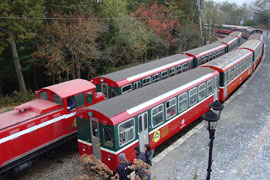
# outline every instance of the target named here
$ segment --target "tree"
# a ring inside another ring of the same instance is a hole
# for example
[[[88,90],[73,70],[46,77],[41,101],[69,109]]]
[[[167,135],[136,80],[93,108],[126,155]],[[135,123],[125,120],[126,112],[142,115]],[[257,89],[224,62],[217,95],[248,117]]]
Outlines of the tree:
[[[22,91],[26,91],[26,88],[19,58],[17,48],[17,43],[35,37],[37,29],[38,29],[42,21],[40,20],[30,20],[26,17],[42,17],[44,16],[43,12],[44,8],[43,4],[43,0],[36,0],[18,1],[2,0],[0,4],[0,13],[2,17],[20,17],[23,19],[4,19],[0,21],[0,37],[2,40],[2,47],[9,45],[11,49],[17,77],[19,85],[19,89]]]
[[[167,44],[168,49],[167,50],[167,55],[169,55],[169,51],[171,46],[175,45],[176,41],[178,40],[176,36],[174,34],[175,29],[179,27],[180,25],[178,19],[173,17],[174,16],[170,13],[166,12],[165,8],[161,5],[156,4],[158,3],[153,3],[149,8],[145,6],[141,6],[138,10],[135,11],[133,15],[134,17],[138,17],[144,19],[142,22],[148,27],[148,29],[155,33],[156,36],[163,39]]]
[[[254,19],[259,23],[257,24],[266,25],[268,28],[270,24],[270,1],[268,0],[256,0],[254,9],[255,11]]]
[[[81,78],[81,70],[87,69],[90,73],[94,74],[95,70],[92,65],[92,62],[100,58],[101,54],[99,50],[98,44],[95,42],[99,32],[103,31],[103,27],[101,23],[94,19],[88,20],[77,20],[67,21],[59,20],[44,24],[42,27],[42,33],[40,37],[41,42],[36,51],[34,55],[44,60],[44,66],[47,68],[49,77],[52,77],[53,81],[57,80],[62,81],[62,74],[65,73],[65,79],[68,80],[70,79],[70,75],[72,75],[72,79]]]

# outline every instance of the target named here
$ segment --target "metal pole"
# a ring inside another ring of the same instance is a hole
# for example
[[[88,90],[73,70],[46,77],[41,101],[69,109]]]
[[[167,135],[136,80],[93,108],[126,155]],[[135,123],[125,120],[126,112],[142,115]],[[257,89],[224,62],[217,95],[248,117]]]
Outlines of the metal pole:
[[[204,45],[208,44],[207,43],[206,34],[207,36],[206,29],[207,29],[205,25],[204,28]]]
[[[206,180],[210,180],[211,173],[212,171],[211,166],[213,161],[212,159],[213,143],[213,142],[215,138],[214,135],[215,137],[215,128],[211,129],[210,126],[208,128],[210,141],[209,144],[209,155],[208,164],[207,175]]]

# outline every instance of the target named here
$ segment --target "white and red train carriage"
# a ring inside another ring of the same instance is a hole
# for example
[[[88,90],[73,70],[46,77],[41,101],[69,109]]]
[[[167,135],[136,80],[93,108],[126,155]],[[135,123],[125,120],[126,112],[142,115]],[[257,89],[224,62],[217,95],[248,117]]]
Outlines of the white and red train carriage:
[[[215,99],[218,99],[218,79],[219,73],[212,69],[199,67],[195,69],[159,82],[138,90],[119,96],[89,107],[81,109],[78,113],[79,117],[77,118],[78,140],[80,155],[85,154],[93,154],[112,169],[115,170],[118,164],[118,155],[123,152],[127,154],[127,159],[131,161],[135,158],[134,147],[140,145],[141,151],[144,144],[150,144],[151,148],[155,148],[170,137],[188,125],[209,110],[208,105],[214,102]]]
[[[29,160],[46,151],[66,141],[75,136],[76,132],[76,127],[74,127],[74,123],[76,112],[79,109],[94,104],[103,100],[104,99],[104,95],[100,93],[95,93],[95,86],[87,80],[77,79],[55,85],[46,87],[37,92],[37,98],[31,101],[15,107],[14,110],[1,114],[0,115],[0,173],[8,170],[14,167],[20,167],[19,165],[25,166]]]

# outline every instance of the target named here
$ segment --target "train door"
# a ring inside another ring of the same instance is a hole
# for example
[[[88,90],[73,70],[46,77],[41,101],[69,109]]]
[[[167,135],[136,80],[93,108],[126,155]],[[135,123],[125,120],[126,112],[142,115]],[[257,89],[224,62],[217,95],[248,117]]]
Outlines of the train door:
[[[96,118],[90,117],[91,135],[92,146],[92,150],[93,154],[96,158],[101,160],[100,142],[99,129],[98,120]]]
[[[101,83],[101,91],[104,95],[106,100],[107,98],[108,100],[108,84],[106,83]]]
[[[214,101],[217,100],[218,100],[219,88],[218,76],[217,75],[214,79]]]
[[[145,144],[149,144],[149,140],[148,127],[148,113],[146,112],[143,113],[138,116],[138,131],[139,141],[140,151],[143,152],[144,152],[144,146]]]
[[[228,75],[228,71],[226,72],[224,72],[224,99],[227,95],[227,83]]]

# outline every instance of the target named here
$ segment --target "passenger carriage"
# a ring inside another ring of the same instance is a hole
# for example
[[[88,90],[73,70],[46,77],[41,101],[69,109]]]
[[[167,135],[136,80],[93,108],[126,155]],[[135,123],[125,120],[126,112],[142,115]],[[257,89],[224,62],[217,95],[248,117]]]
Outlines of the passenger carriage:
[[[215,99],[218,99],[218,85],[219,73],[215,70],[208,68],[202,68],[200,67],[165,80],[123,95],[119,96],[89,107],[81,109],[77,118],[78,140],[79,151],[80,155],[87,154],[93,154],[112,169],[115,170],[118,164],[118,155],[121,153],[126,153],[127,159],[131,162],[135,157],[134,147],[139,145],[142,152],[144,144],[150,144],[152,150],[175,134],[205,113],[209,110],[208,105],[214,102]]]
[[[220,92],[219,97],[222,102],[226,100],[232,93],[232,92],[240,86],[252,73],[253,61],[253,54],[250,50],[244,49],[238,49],[224,55],[220,57],[215,60],[201,66],[204,67],[209,67],[213,69],[218,71],[220,74]]]
[[[256,39],[262,41],[263,41],[263,34],[259,33],[253,33],[253,35],[252,33],[248,39],[250,40],[252,39]]]
[[[251,34],[256,34],[254,33],[263,34],[263,30],[261,29],[253,29]]]
[[[43,88],[37,92],[37,98],[31,101],[15,107],[14,110],[0,114],[0,173],[19,165],[25,163],[22,167],[29,165],[27,161],[48,150],[74,137],[76,133],[76,128],[74,124],[76,110],[101,101],[105,98],[101,93],[95,93],[95,85],[85,80],[77,79]]]
[[[90,81],[97,86],[97,91],[102,92],[105,96],[105,98],[109,98],[126,93],[150,84],[167,78],[194,68],[193,58],[186,55],[181,54],[178,54],[167,57],[129,68],[94,78]]]
[[[216,42],[214,43],[213,43],[200,47],[184,52],[181,54],[185,54],[192,57],[196,60],[196,67],[199,65],[203,64],[212,60],[226,53],[226,45],[222,43]]]
[[[259,40],[255,39],[250,39],[252,40],[249,40],[240,46],[239,49],[247,49],[253,52],[253,66],[252,68],[254,72],[255,69],[258,65],[262,57],[263,53],[263,42]]]
[[[217,42],[222,43],[226,45],[226,50],[225,48],[226,53],[227,53],[235,49],[240,45],[242,41],[241,40],[242,33],[240,32],[233,33],[235,32],[231,33],[234,35],[230,35],[224,38],[217,41]]]

